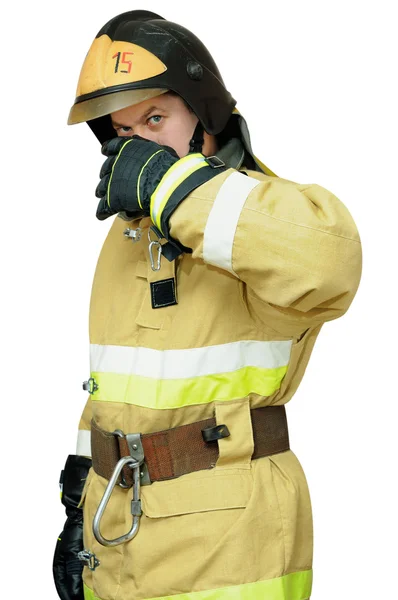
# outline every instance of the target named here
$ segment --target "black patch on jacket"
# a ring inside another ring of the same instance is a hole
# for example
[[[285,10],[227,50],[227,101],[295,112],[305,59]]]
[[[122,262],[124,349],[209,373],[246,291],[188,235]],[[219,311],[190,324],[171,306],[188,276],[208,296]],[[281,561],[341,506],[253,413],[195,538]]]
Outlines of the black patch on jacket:
[[[173,278],[163,280],[150,283],[151,290],[151,294],[152,308],[159,308],[177,304],[176,293],[175,279]]]

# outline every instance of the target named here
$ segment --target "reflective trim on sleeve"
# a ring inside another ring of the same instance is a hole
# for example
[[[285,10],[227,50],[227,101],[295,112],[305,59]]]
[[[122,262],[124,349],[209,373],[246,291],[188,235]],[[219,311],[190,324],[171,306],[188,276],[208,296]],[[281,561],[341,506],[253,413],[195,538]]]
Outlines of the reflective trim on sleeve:
[[[222,184],[214,201],[213,206],[209,214],[204,232],[203,249],[203,260],[207,263],[224,269],[237,276],[232,267],[232,257],[234,237],[241,212],[247,198],[250,193],[261,181],[250,177],[238,172],[233,172]]]
[[[177,162],[167,171],[154,192],[151,197],[150,206],[150,211],[152,220],[161,231],[161,218],[163,210],[168,200],[179,185],[193,173],[199,169],[209,166],[203,155],[199,153],[190,154],[181,159]]]
[[[91,430],[79,430],[78,433],[76,450],[76,454],[82,456],[91,457]]]
[[[165,595],[153,597],[146,600],[306,600],[311,597],[313,572],[310,568],[309,570],[295,572],[276,578],[220,588],[188,593]],[[93,591],[84,584],[84,600],[102,600],[95,595]]]

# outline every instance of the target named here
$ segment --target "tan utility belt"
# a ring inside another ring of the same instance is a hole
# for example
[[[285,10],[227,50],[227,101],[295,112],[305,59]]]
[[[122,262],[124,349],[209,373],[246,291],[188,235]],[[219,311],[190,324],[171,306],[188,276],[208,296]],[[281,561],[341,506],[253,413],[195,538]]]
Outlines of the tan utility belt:
[[[131,540],[137,535],[141,513],[140,487],[153,482],[172,479],[188,473],[215,467],[219,456],[218,440],[231,436],[227,424],[217,424],[215,417],[171,429],[143,435],[139,433],[124,434],[121,430],[110,432],[103,430],[92,419],[91,428],[92,465],[95,472],[109,481],[93,520],[93,532],[98,542],[105,546],[115,546]],[[281,405],[251,409],[250,414],[253,434],[254,450],[251,458],[255,459],[289,450],[289,440],[285,406]],[[114,539],[106,539],[101,532],[101,521],[113,490],[117,484],[124,488],[133,488],[131,504],[132,524],[130,529],[126,534]]]
[[[141,485],[158,481],[172,479],[191,472],[215,467],[219,454],[217,440],[229,436],[228,425],[217,425],[214,417],[205,420],[150,434],[124,434],[118,430],[112,433],[104,431],[93,420],[91,426],[91,438],[93,469],[99,475],[109,480],[111,477],[120,458],[131,456],[137,460],[144,458],[145,469],[141,469]],[[253,431],[254,447],[253,459],[289,450],[289,441],[285,405],[256,408],[250,411]],[[125,466],[119,480],[123,487],[131,487],[133,483],[133,474],[131,468]]]

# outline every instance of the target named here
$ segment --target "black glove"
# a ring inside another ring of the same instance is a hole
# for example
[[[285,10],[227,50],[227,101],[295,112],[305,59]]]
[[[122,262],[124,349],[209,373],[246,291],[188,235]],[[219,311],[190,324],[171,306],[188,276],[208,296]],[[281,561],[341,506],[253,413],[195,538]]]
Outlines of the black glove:
[[[61,473],[62,494],[61,499],[66,509],[67,519],[62,532],[58,537],[53,560],[53,573],[56,589],[61,600],[84,600],[83,585],[82,578],[83,564],[76,555],[83,549],[83,510],[77,507],[79,503],[87,475],[92,463],[91,459],[76,455],[69,455],[64,469]]]
[[[95,195],[100,199],[96,215],[98,219],[103,220],[120,211],[126,211],[131,218],[136,218],[150,215],[150,198],[163,176],[168,170],[179,158],[174,149],[168,146],[161,146],[156,143],[135,135],[131,137],[115,137],[103,144],[101,152],[108,157],[101,169],[100,174],[101,181],[97,187]]]
[[[102,220],[118,212],[125,211],[131,219],[149,215],[159,231],[166,239],[170,240],[168,223],[171,215],[180,203],[193,190],[226,169],[225,164],[216,157],[207,158],[202,153],[191,153],[180,159],[174,150],[167,146],[162,146],[135,135],[131,137],[116,137],[104,143],[102,147],[102,153],[108,156],[100,172],[101,180],[96,190],[96,196],[100,198],[96,215],[98,219]]]

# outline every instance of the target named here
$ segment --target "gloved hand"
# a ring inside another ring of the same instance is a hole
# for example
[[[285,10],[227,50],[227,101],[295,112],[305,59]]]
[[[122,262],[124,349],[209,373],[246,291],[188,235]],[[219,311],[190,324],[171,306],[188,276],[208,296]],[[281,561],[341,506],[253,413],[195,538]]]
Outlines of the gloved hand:
[[[83,512],[81,508],[77,508],[80,500],[86,478],[92,462],[89,458],[76,455],[69,455],[61,475],[62,492],[61,499],[66,509],[67,519],[62,532],[58,537],[53,560],[53,573],[56,589],[61,600],[84,600],[82,576],[83,564],[76,556],[83,548]]]
[[[96,196],[100,198],[96,215],[98,219],[102,220],[118,212],[125,211],[131,219],[150,215],[153,222],[166,239],[170,239],[168,224],[169,218],[179,204],[193,190],[226,169],[225,164],[216,157],[207,158],[202,153],[191,153],[180,159],[174,150],[167,146],[161,146],[137,135],[130,137],[116,137],[104,143],[101,152],[108,157],[103,166],[100,173],[101,180],[96,190]]]
[[[131,137],[115,137],[103,144],[101,152],[108,157],[101,169],[100,174],[101,181],[97,187],[95,195],[100,199],[96,215],[98,219],[103,220],[120,211],[126,211],[132,219],[150,215],[150,197],[164,175],[173,164],[179,160],[177,153],[170,146],[161,146],[156,143],[135,135]]]

